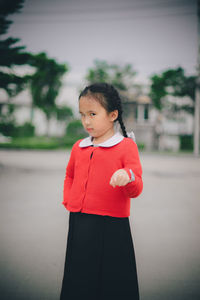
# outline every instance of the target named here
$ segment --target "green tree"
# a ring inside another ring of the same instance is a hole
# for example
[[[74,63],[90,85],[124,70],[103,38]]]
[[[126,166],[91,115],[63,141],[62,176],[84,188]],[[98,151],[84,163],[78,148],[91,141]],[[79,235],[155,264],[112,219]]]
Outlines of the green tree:
[[[68,65],[64,64],[59,64],[53,59],[47,57],[46,53],[42,52],[31,57],[30,64],[35,68],[35,72],[33,75],[27,76],[29,78],[31,94],[32,94],[33,106],[39,108],[45,113],[47,121],[47,137],[49,133],[49,122],[51,118],[57,114],[61,115],[58,111],[56,104],[56,98],[59,92],[59,90],[62,84],[61,79],[62,77],[69,69]]]
[[[134,78],[136,74],[136,73],[133,69],[131,64],[127,64],[123,66],[121,66],[117,64],[109,64],[104,60],[100,60],[96,59],[95,61],[94,59],[94,66],[93,68],[89,68],[86,75],[86,79],[89,83],[100,82],[106,82],[112,84],[118,89],[122,91],[126,91],[131,87],[137,86],[134,83]]]
[[[149,96],[150,96],[155,106],[158,110],[162,110],[165,98],[165,97],[169,95],[177,97],[189,96],[194,102],[195,98],[195,94],[196,76],[186,76],[183,68],[180,67],[175,69],[169,69],[165,71],[160,74],[156,74],[150,77],[151,81],[150,92]],[[181,108],[186,110],[191,113],[194,113],[194,108],[184,104]],[[174,110],[180,109],[174,104]]]
[[[0,3],[0,89],[3,89],[7,93],[8,99],[8,103],[6,108],[4,105],[0,105],[0,132],[6,135],[12,136],[16,130],[16,122],[14,114],[15,108],[14,104],[10,103],[10,98],[16,95],[25,88],[26,82],[26,77],[17,75],[15,71],[16,66],[28,64],[29,58],[29,54],[26,52],[24,52],[25,46],[15,46],[21,39],[10,37],[5,38],[3,37],[7,32],[9,28],[13,21],[7,19],[9,15],[20,11],[24,4],[24,0],[1,0]]]
[[[14,67],[16,66],[28,64],[29,59],[30,55],[26,52],[24,52],[25,46],[15,46],[21,39],[9,37],[4,39],[2,37],[0,40],[0,88],[4,89],[7,93],[9,97],[15,96],[18,93],[23,89],[24,89],[26,81],[26,77],[17,75],[15,74]],[[20,11],[24,4],[24,0],[0,0],[0,36],[1,36],[7,33],[9,27],[13,22],[7,19],[9,15]]]

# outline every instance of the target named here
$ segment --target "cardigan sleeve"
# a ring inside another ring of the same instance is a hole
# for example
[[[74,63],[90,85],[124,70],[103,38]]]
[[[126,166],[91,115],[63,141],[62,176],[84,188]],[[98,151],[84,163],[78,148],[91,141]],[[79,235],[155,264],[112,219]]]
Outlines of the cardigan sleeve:
[[[137,145],[134,141],[130,140],[130,143],[126,149],[126,152],[124,156],[124,168],[122,169],[126,170],[131,180],[131,174],[130,169],[131,169],[134,175],[135,179],[131,182],[124,186],[123,189],[125,193],[129,198],[133,198],[138,197],[141,193],[143,189],[142,172],[142,168],[139,156],[139,153]]]
[[[68,198],[69,193],[73,182],[74,175],[74,171],[75,155],[75,151],[76,143],[75,143],[72,149],[71,153],[70,158],[67,165],[65,174],[63,190],[63,200],[62,204],[67,204]]]

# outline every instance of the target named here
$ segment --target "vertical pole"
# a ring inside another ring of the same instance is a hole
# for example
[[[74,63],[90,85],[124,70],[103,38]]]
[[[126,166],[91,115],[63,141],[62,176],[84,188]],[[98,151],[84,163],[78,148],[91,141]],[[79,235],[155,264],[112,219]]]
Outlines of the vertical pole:
[[[199,156],[199,148],[200,130],[200,0],[197,1],[197,5],[198,31],[198,49],[197,68],[197,77],[196,81],[195,100],[195,104],[194,123],[194,154],[195,156]]]

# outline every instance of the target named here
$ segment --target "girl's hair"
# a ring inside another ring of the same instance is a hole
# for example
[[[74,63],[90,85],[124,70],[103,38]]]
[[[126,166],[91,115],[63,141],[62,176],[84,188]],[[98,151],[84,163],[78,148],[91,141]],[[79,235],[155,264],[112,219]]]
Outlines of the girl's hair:
[[[111,85],[106,83],[95,83],[88,86],[86,86],[84,90],[80,93],[79,97],[79,101],[82,96],[91,96],[95,98],[106,110],[107,112],[111,112],[115,110],[118,110],[118,118],[114,121],[118,121],[120,125],[124,137],[127,137],[127,134],[125,126],[122,119],[122,113],[123,113],[121,101],[118,91]]]

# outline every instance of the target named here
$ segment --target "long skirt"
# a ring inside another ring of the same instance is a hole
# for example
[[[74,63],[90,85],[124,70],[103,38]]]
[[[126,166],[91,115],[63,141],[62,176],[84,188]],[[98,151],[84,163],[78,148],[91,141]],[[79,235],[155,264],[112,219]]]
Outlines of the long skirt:
[[[65,259],[64,272],[60,296],[60,300],[124,300],[139,300],[139,293],[138,282],[134,249],[129,220],[128,217],[122,218],[77,212],[70,212],[69,219],[69,226]]]

